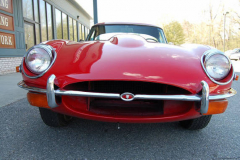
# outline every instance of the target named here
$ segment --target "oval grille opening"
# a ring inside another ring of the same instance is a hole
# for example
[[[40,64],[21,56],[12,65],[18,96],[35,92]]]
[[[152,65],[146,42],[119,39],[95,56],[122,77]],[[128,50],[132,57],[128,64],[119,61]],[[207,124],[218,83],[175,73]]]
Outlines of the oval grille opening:
[[[157,83],[148,82],[134,81],[89,81],[85,82],[81,82],[68,85],[63,88],[67,90],[86,91],[92,92],[109,93],[118,93],[120,94],[125,92],[129,92],[133,94],[191,94],[190,92],[181,88],[169,85]]]

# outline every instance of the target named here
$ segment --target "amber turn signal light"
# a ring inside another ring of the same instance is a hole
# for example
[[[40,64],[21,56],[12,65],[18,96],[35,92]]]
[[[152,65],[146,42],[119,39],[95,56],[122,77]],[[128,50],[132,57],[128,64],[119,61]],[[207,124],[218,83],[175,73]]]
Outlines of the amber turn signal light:
[[[225,100],[214,101],[210,101],[209,104],[208,112],[202,115],[206,115],[219,114],[225,112],[226,109],[228,104],[228,100],[224,99]]]
[[[47,98],[46,94],[42,94],[29,92],[28,91],[27,96],[28,102],[33,106],[45,108],[50,108],[48,105]]]
[[[20,72],[20,66],[17,66],[16,68],[16,72]]]
[[[239,79],[239,75],[236,75],[235,80],[237,81]]]

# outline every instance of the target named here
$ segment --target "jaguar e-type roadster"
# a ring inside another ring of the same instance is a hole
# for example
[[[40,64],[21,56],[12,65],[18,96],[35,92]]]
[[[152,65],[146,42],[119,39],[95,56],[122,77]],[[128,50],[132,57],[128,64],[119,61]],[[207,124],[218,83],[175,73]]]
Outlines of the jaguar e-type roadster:
[[[135,23],[98,23],[92,27],[86,41],[75,42],[67,40],[51,40],[32,47],[28,51],[24,57],[20,69],[23,79],[18,86],[29,91],[27,95],[28,102],[33,106],[39,107],[40,114],[43,121],[46,125],[53,126],[66,126],[74,117],[100,121],[122,123],[148,123],[171,122],[178,121],[182,127],[192,130],[201,129],[207,126],[213,114],[218,114],[222,113],[226,110],[228,103],[227,98],[236,94],[235,90],[231,88],[232,80],[237,80],[238,76],[234,73],[234,69],[228,57],[222,52],[209,46],[192,44],[177,46],[168,44],[165,36],[163,30],[157,26]]]

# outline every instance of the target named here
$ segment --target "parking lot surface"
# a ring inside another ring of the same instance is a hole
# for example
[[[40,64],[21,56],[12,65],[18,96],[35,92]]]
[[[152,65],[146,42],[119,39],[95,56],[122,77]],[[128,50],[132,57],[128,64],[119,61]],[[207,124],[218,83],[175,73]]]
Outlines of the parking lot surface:
[[[239,76],[240,68],[240,61],[232,61],[234,60],[231,61],[234,67],[235,72],[239,72],[238,73]]]
[[[224,114],[214,115],[210,123],[205,129],[197,131],[191,131],[185,130],[178,126],[178,122],[172,123],[146,124],[120,124],[121,129],[117,129],[117,124],[78,119],[75,119],[68,127],[58,128],[52,128],[45,125],[42,121],[38,112],[38,108],[30,106],[25,98],[0,108],[0,159],[240,159],[240,105],[239,94],[229,99],[229,105],[227,110]],[[240,93],[240,81],[235,81],[232,86]]]
[[[0,107],[2,107],[6,105],[14,102],[18,100],[26,97],[27,91],[22,89],[18,87],[17,88],[17,83],[22,80],[22,77],[20,73],[12,73],[14,74],[0,75]]]

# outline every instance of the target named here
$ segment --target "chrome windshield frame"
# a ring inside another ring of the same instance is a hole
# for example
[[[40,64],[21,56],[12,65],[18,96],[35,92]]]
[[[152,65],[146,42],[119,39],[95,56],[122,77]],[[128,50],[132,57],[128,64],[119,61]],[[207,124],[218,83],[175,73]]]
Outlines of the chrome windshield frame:
[[[99,24],[92,26],[86,39],[86,41],[107,41],[113,37],[113,36],[110,37],[106,39],[98,40],[94,39],[96,38],[95,36],[93,40],[92,38],[91,40],[91,36],[93,33],[95,28],[102,26],[108,27],[111,26],[125,26],[123,25],[127,26],[148,27],[156,28],[157,29],[159,34],[158,35],[162,37],[160,38],[156,38],[156,37],[145,33],[129,32],[123,32],[115,31],[117,32],[112,32],[110,33],[120,34],[127,34],[125,33],[130,34],[128,33],[140,35],[141,34],[145,34],[153,37],[157,39],[159,41],[156,43],[161,43],[168,44],[165,34],[162,28],[161,28],[157,26],[150,25],[144,24],[126,24],[122,23],[124,24],[100,24],[99,26]],[[100,33],[98,36],[101,35]],[[162,39],[163,41],[160,40]],[[111,32],[107,32],[109,33]],[[104,34],[106,34],[105,32]]]

